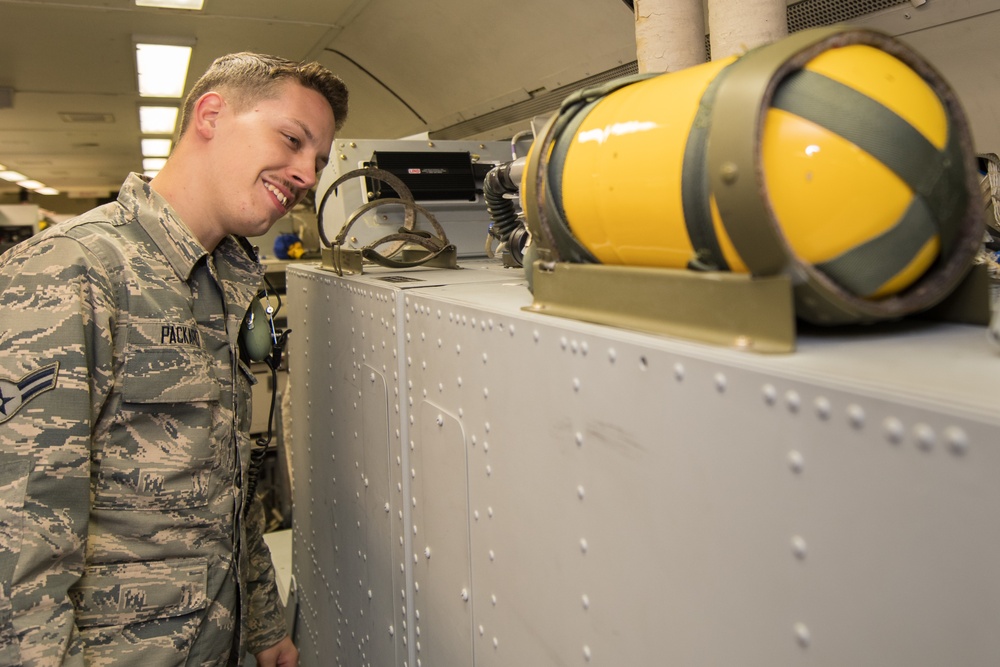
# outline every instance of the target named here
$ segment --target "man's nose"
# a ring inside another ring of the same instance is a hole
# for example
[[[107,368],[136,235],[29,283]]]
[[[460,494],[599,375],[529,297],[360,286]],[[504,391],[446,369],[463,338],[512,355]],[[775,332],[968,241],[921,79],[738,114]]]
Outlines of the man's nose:
[[[290,173],[292,181],[295,185],[303,190],[307,190],[315,186],[318,180],[316,166],[316,160],[315,156],[303,155],[298,155],[293,165]]]

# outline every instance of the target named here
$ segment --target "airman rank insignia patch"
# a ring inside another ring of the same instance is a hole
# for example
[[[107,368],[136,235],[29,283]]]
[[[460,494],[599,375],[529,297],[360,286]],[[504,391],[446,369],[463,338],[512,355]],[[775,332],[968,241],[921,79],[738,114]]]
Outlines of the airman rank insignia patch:
[[[0,423],[6,422],[24,405],[37,396],[56,387],[59,363],[57,362],[32,372],[22,377],[19,381],[15,382],[0,378]]]

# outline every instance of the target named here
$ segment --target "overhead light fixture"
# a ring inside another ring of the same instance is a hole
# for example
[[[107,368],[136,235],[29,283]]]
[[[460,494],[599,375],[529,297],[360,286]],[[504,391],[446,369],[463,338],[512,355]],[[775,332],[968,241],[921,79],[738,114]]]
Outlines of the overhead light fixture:
[[[145,37],[135,37],[136,56],[139,92],[142,97],[180,98],[183,94],[194,40],[178,40],[169,38]]]
[[[157,170],[146,170],[143,172],[145,176],[149,177],[150,179],[154,178],[158,175],[159,171]]]
[[[35,190],[46,187],[44,184],[36,180],[22,180],[17,182],[17,185],[25,189],[30,190]]]
[[[43,187],[35,190],[36,193],[43,195],[56,195],[60,193],[60,190],[50,187]]]
[[[9,170],[0,171],[0,179],[6,180],[12,182],[24,181],[28,177],[18,172]]]
[[[176,9],[199,10],[203,9],[204,0],[135,0],[135,5],[142,7],[154,7]]]
[[[139,106],[140,126],[142,133],[147,134],[173,134],[175,130],[179,111],[177,107],[169,106]]]
[[[144,158],[142,161],[144,171],[160,171],[166,162],[166,158]]]
[[[172,142],[170,139],[161,139],[143,138],[141,141],[141,152],[144,157],[168,157],[170,153]]]

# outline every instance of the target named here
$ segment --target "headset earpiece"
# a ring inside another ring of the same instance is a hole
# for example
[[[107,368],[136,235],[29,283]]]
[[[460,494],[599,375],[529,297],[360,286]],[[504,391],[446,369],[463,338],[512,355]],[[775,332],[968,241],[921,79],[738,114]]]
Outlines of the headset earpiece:
[[[264,281],[270,291],[262,290],[255,295],[251,302],[238,333],[238,344],[240,352],[240,358],[244,363],[257,362],[264,362],[271,371],[271,397],[266,434],[258,438],[256,442],[258,446],[251,454],[251,471],[248,489],[251,499],[256,485],[256,478],[264,456],[273,434],[273,423],[277,391],[277,373],[290,330],[276,330],[274,318],[281,305],[281,298],[264,276]],[[271,306],[270,295],[275,296],[277,307]]]
[[[239,331],[238,340],[241,356],[246,361],[261,362],[267,360],[271,355],[274,344],[273,323],[271,316],[266,310],[258,294],[252,301]]]

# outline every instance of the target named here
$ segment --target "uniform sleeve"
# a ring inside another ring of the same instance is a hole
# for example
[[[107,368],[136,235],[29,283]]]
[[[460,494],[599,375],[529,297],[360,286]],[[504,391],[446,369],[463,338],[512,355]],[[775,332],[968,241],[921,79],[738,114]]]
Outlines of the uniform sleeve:
[[[247,540],[249,551],[249,567],[247,589],[249,598],[248,639],[248,653],[255,654],[276,644],[286,636],[288,632],[284,618],[284,609],[279,596],[275,579],[275,574],[270,552],[263,538],[264,518],[262,504],[258,496],[254,501],[247,519]]]
[[[93,428],[110,389],[112,376],[112,336],[115,299],[106,270],[77,240],[54,236],[48,240],[15,248],[0,258],[0,438],[0,616],[0,663],[33,667],[84,664],[68,589],[82,576],[90,505],[90,457]]]

